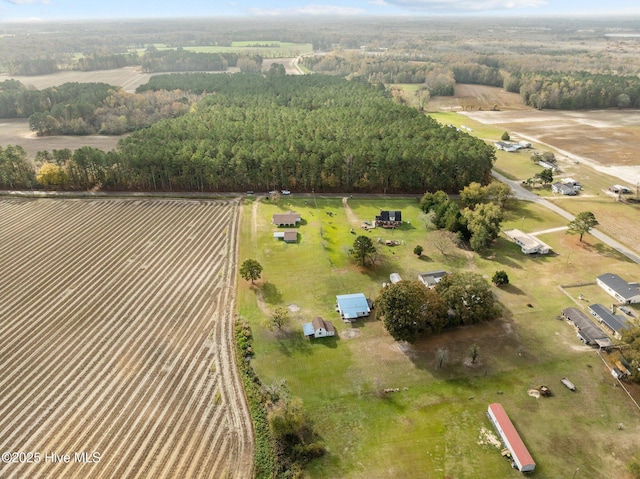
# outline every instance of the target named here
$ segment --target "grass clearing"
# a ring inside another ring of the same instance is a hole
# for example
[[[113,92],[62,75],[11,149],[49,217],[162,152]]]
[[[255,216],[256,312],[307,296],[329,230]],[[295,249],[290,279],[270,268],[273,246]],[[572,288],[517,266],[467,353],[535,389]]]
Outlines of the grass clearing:
[[[258,288],[239,281],[238,304],[240,315],[250,320],[255,334],[253,366],[265,384],[284,378],[293,394],[302,398],[329,453],[309,466],[308,477],[407,477],[419,470],[433,478],[460,477],[475,478],[522,477],[509,467],[494,446],[481,443],[481,429],[492,429],[485,415],[489,402],[503,402],[538,465],[534,477],[551,478],[572,474],[578,466],[583,477],[625,476],[624,463],[640,445],[638,413],[620,388],[615,388],[608,370],[593,350],[581,346],[569,324],[556,319],[561,309],[575,304],[558,286],[594,278],[604,271],[624,270],[627,276],[640,277],[640,267],[609,255],[606,248],[589,236],[585,245],[561,231],[540,236],[555,252],[547,257],[527,257],[509,240],[500,237],[488,259],[460,250],[449,257],[442,256],[430,241],[416,200],[348,198],[348,212],[339,198],[281,198],[276,206],[264,200],[244,207],[240,258],[255,257],[265,268]],[[352,325],[342,323],[333,309],[336,293],[361,292],[374,297],[392,271],[409,280],[419,272],[437,269],[474,271],[489,277],[499,268],[508,272],[511,284],[495,291],[505,311],[502,320],[445,333],[409,344],[394,342],[374,316]],[[513,202],[508,212],[504,227],[523,227],[527,231],[539,231],[566,225],[566,221],[550,211],[529,203]],[[271,214],[291,209],[302,214],[298,244],[285,244],[272,237]],[[369,235],[381,252],[374,269],[358,269],[346,255],[355,238],[354,232]],[[290,331],[276,335],[259,325],[267,307],[298,305]],[[395,230],[362,230],[361,221],[370,221],[380,209],[401,210],[406,224]],[[311,340],[303,338],[300,325],[317,314],[334,323],[339,337]],[[527,390],[545,384],[554,392],[553,398],[531,398]],[[479,365],[467,367],[468,348],[476,342],[480,347]],[[442,370],[436,366],[436,350],[446,347],[449,359]],[[565,389],[558,379],[568,375],[579,388],[575,394]],[[400,240],[402,244],[392,247],[379,245],[376,238]],[[416,243],[425,247],[421,259],[412,254]],[[397,392],[383,393],[384,388],[398,388]],[[623,421],[625,430],[616,429]],[[261,287],[264,303],[259,301]]]

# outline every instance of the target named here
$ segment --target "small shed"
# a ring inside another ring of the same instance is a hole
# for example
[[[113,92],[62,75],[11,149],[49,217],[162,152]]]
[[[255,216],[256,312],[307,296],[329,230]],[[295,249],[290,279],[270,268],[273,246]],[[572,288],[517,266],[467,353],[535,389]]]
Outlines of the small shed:
[[[325,320],[320,317],[315,317],[311,323],[306,323],[303,325],[303,329],[305,336],[313,336],[314,338],[329,337],[335,335],[335,328],[331,322]]]
[[[277,231],[273,233],[273,237],[277,239],[282,240],[287,243],[296,243],[298,239],[298,234],[297,230],[286,230],[284,231]]]

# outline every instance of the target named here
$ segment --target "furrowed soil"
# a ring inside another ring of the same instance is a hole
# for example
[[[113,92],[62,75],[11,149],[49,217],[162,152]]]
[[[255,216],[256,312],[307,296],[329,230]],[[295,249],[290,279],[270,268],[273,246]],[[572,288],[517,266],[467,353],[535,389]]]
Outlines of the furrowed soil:
[[[0,478],[190,478],[251,477],[253,470],[253,430],[241,382],[235,366],[233,331],[239,203],[235,200],[97,199],[93,200],[43,199],[0,199],[0,335],[3,344],[0,353],[0,451],[40,453],[39,460],[0,463]],[[53,455],[69,455],[69,462],[55,461]]]
[[[87,146],[99,149],[106,152],[115,148],[119,140],[127,135],[119,136],[91,135],[85,136],[48,136],[38,137],[35,132],[30,131],[28,120],[24,119],[0,119],[0,146],[4,148],[9,145],[15,145],[23,147],[27,153],[29,159],[34,159],[38,151],[49,151],[67,149],[73,151],[83,146]]]

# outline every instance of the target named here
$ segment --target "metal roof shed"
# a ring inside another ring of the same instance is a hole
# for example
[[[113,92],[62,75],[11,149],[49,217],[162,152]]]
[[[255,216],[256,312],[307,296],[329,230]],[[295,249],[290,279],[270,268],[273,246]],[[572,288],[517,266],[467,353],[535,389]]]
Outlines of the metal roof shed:
[[[503,407],[500,403],[493,403],[488,406],[488,415],[494,426],[504,443],[511,453],[514,462],[519,471],[524,472],[529,472],[535,470],[535,463]]]

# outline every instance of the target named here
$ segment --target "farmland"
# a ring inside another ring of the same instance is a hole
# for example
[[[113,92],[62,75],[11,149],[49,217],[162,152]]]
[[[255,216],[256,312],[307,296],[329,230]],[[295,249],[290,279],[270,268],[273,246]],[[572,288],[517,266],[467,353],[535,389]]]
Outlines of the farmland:
[[[40,453],[38,461],[20,464],[5,461],[0,467],[0,478],[87,478],[122,477],[189,478],[250,477],[253,466],[253,434],[241,384],[236,372],[233,339],[235,262],[238,226],[238,203],[233,200],[91,199],[4,199],[0,201],[0,277],[0,334],[4,342],[1,350],[0,443],[2,451]],[[51,454],[70,455],[70,462],[53,462]]]
[[[576,305],[579,288],[572,289],[573,301],[558,286],[592,279],[604,269],[635,278],[640,277],[640,269],[590,236],[584,244],[560,231],[540,236],[555,250],[553,255],[537,258],[524,256],[515,245],[500,237],[486,259],[461,249],[442,255],[435,246],[433,232],[426,230],[416,199],[294,198],[281,198],[277,204],[262,200],[244,208],[241,232],[241,257],[255,257],[264,267],[263,276],[256,286],[240,280],[238,292],[238,313],[251,322],[254,332],[254,367],[265,385],[284,379],[292,394],[301,398],[328,450],[326,456],[310,464],[309,477],[409,477],[418,470],[432,478],[469,478],[520,477],[500,456],[500,451],[490,444],[486,408],[490,402],[503,402],[537,463],[536,478],[570,477],[578,466],[582,478],[625,477],[625,464],[640,446],[638,410],[613,379],[598,353],[581,345],[568,323],[556,319],[562,308]],[[421,270],[473,271],[490,277],[498,268],[506,270],[511,281],[506,288],[493,288],[504,308],[501,320],[452,331],[410,343],[395,342],[375,317],[344,325],[334,310],[335,294],[362,292],[373,298],[393,271],[410,280]],[[503,227],[540,231],[566,224],[566,220],[534,204],[519,202],[510,205]],[[298,243],[289,245],[272,238],[271,214],[291,209],[302,214]],[[355,237],[349,229],[370,236],[380,251],[374,268],[358,268],[346,254]],[[361,223],[372,218],[381,209],[401,209],[406,223],[396,230],[362,230]],[[318,315],[333,322],[338,337],[309,340],[302,336],[301,324]],[[262,326],[263,319],[275,306],[289,307],[294,323],[285,332],[273,333]],[[534,399],[526,391],[544,384],[552,389],[554,397]],[[481,348],[480,365],[468,366],[467,351],[475,343]],[[577,393],[570,393],[558,380],[567,375],[580,385]],[[435,352],[442,348],[448,351],[447,365],[439,369]],[[400,240],[399,246],[378,245],[376,238]],[[416,243],[425,247],[421,258],[412,253]],[[399,390],[389,394],[382,392],[388,388]]]

